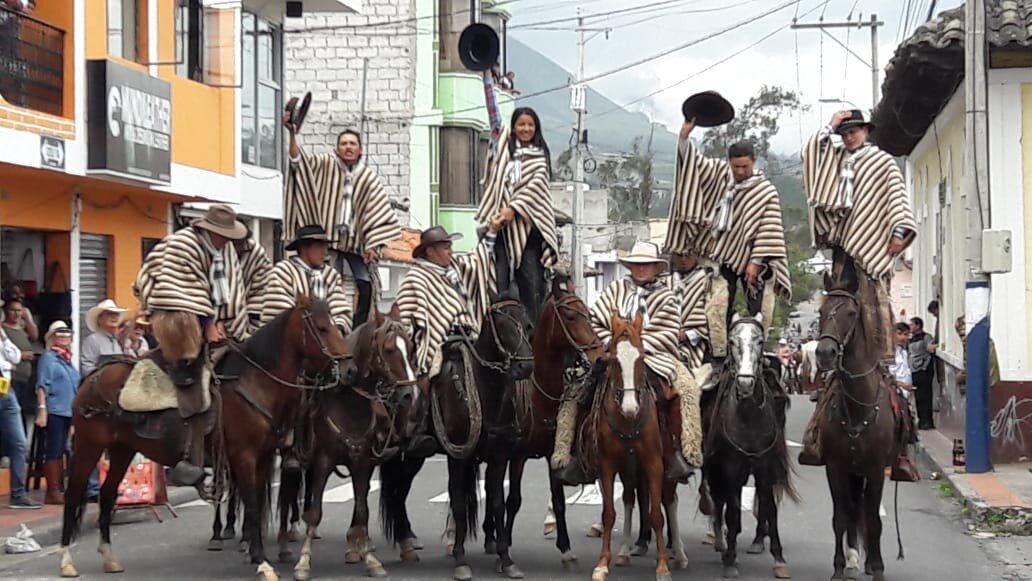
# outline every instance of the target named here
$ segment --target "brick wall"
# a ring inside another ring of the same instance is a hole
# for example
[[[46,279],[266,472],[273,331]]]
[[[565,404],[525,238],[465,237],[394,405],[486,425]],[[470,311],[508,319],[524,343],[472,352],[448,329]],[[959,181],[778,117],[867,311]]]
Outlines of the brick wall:
[[[75,138],[75,127],[73,121],[44,113],[12,105],[0,97],[0,127],[40,134],[49,135],[70,140]]]
[[[361,14],[312,14],[286,28],[284,70],[287,98],[312,91],[312,104],[300,138],[301,144],[312,152],[328,152],[337,134],[344,128],[360,128],[363,63],[368,58],[364,146],[366,162],[377,170],[390,196],[396,199],[408,199],[410,194],[409,174],[410,146],[409,128],[413,113],[415,57],[415,27],[426,28],[434,26],[431,19],[415,20],[414,0],[363,0]],[[408,222],[408,216],[398,211],[403,224]],[[299,28],[311,29],[304,32],[290,32]],[[383,26],[374,23],[402,23]]]

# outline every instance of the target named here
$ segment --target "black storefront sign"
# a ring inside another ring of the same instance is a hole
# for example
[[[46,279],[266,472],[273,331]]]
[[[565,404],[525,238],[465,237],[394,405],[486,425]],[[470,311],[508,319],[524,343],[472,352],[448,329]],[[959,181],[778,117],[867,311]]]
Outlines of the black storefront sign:
[[[42,167],[60,170],[65,170],[65,144],[64,140],[59,138],[45,135],[40,135],[40,162]]]
[[[91,172],[108,173],[123,177],[166,184],[171,182],[171,113],[170,84],[166,81],[108,60],[90,60],[87,64],[88,88],[88,168]]]

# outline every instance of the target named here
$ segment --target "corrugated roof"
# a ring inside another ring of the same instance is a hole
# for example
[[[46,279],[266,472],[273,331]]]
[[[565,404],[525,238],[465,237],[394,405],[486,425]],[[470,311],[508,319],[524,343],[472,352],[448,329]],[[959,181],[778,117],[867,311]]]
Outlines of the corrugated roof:
[[[936,18],[918,27],[914,34],[900,44],[886,67],[886,73],[882,88],[882,97],[871,118],[876,127],[873,138],[880,147],[894,155],[905,155],[910,153],[961,84],[964,74],[964,55],[963,51],[965,31],[964,5],[957,8],[941,12]],[[991,51],[1019,49],[1029,49],[1032,45],[1032,0],[987,0],[987,39]]]

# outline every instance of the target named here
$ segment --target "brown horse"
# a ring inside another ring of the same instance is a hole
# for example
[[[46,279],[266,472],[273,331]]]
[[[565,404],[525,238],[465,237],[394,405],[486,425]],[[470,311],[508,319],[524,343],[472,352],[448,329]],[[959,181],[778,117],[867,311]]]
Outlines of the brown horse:
[[[884,470],[896,456],[895,423],[889,397],[891,386],[880,365],[878,348],[868,339],[869,330],[864,328],[862,309],[878,308],[874,305],[861,305],[857,298],[858,283],[854,269],[846,268],[836,281],[825,275],[826,297],[820,311],[820,335],[816,352],[819,369],[833,372],[827,386],[834,391],[825,397],[833,397],[826,414],[818,419],[822,455],[826,463],[826,473],[834,507],[833,525],[835,538],[834,579],[856,579],[860,577],[858,535],[864,534],[863,544],[866,554],[866,569],[876,581],[884,580],[884,565],[880,544],[882,524],[879,512],[885,478]],[[843,534],[849,546],[848,559],[842,547]]]
[[[308,482],[310,503],[304,514],[307,532],[300,558],[294,569],[295,580],[311,579],[312,546],[323,515],[323,497],[328,478],[338,465],[345,465],[349,469],[354,495],[353,518],[347,534],[346,563],[364,562],[369,577],[387,577],[386,571],[373,552],[368,530],[369,511],[368,502],[372,473],[379,464],[398,449],[391,447],[407,424],[406,412],[420,397],[412,362],[415,353],[410,333],[396,318],[387,319],[377,312],[374,320],[359,326],[346,340],[354,361],[357,377],[353,384],[319,394],[313,421],[315,447],[312,452]],[[290,556],[285,519],[281,518],[280,543],[280,561]],[[297,489],[284,492],[287,498],[297,498]]]
[[[551,291],[543,306],[533,339],[534,369],[532,381],[521,385],[531,387],[517,397],[522,407],[522,438],[510,457],[509,466],[509,492],[504,504],[505,522],[495,518],[496,511],[486,511],[483,525],[486,553],[496,553],[497,539],[503,531],[511,541],[515,520],[522,503],[522,479],[526,462],[532,458],[550,458],[554,450],[556,422],[564,388],[564,373],[571,369],[588,370],[603,353],[600,342],[591,325],[589,312],[585,304],[569,287],[569,278],[557,275],[553,280]],[[549,480],[552,503],[556,522],[556,545],[561,554],[564,569],[574,570],[578,560],[572,550],[565,515],[565,498],[563,486],[550,469]],[[502,499],[496,499],[492,490],[487,489],[487,505],[497,507]]]
[[[663,539],[664,517],[661,504],[663,488],[663,439],[656,410],[656,395],[647,382],[641,333],[644,318],[640,311],[631,323],[614,314],[612,318],[612,338],[609,348],[609,364],[605,378],[596,391],[591,416],[586,424],[597,433],[597,456],[603,500],[602,526],[602,546],[598,563],[592,574],[593,581],[606,581],[612,556],[611,539],[616,514],[614,504],[614,480],[618,473],[625,482],[637,481],[636,467],[640,467],[647,483],[650,518],[655,539]],[[669,581],[671,577],[665,544],[657,542],[656,581]],[[581,442],[590,445],[591,437],[586,437]]]
[[[244,504],[243,537],[248,546],[251,563],[258,565],[258,576],[268,581],[279,579],[264,553],[262,532],[274,458],[284,428],[292,421],[303,390],[319,388],[295,383],[304,369],[332,372],[334,385],[339,379],[339,368],[348,355],[343,337],[332,321],[327,304],[300,296],[296,305],[257,331],[242,347],[230,351],[218,372],[223,376],[211,400],[216,423],[207,440],[214,459],[217,476],[228,462],[228,470]],[[122,362],[106,365],[85,379],[72,406],[75,432],[62,530],[61,573],[63,577],[77,577],[69,546],[77,534],[85,508],[87,478],[106,449],[110,459],[110,469],[100,492],[100,548],[106,573],[123,571],[111,548],[110,525],[118,487],[136,452],[169,467],[180,460],[186,438],[177,409],[142,414],[125,412],[116,402],[133,366]],[[161,428],[156,436],[143,437],[138,433],[155,424]]]

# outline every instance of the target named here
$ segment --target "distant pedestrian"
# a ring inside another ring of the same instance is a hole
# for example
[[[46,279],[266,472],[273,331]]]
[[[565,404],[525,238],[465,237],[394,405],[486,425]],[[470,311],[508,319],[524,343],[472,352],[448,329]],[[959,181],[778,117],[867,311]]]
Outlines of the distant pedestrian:
[[[914,387],[918,418],[918,428],[922,430],[935,429],[933,413],[933,381],[934,377],[933,362],[933,355],[936,349],[932,336],[924,332],[924,321],[919,317],[913,317],[910,321],[911,336],[908,344],[910,368]]]

